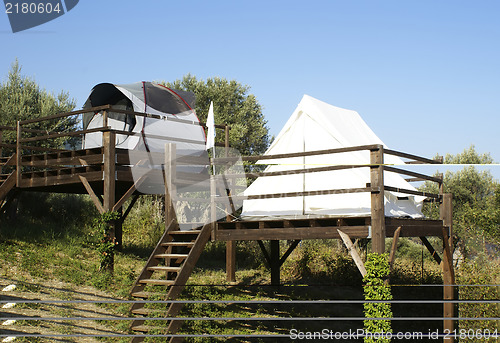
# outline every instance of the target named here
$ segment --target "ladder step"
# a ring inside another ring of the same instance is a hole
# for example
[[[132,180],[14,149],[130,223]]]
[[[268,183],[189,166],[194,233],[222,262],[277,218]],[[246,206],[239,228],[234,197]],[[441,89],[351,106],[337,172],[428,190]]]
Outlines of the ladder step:
[[[155,271],[172,272],[178,272],[182,269],[180,267],[176,267],[160,266],[154,266],[146,268],[151,271]]]
[[[182,259],[186,258],[189,255],[187,254],[158,254],[153,256],[156,258],[159,258]]]
[[[165,247],[171,246],[182,247],[190,247],[194,246],[194,242],[183,242],[175,241],[177,242],[172,242],[162,243],[161,245]]]
[[[161,297],[165,297],[166,295],[166,293],[148,292],[135,292],[131,293],[131,295],[132,297],[146,299],[152,297],[158,296]]]
[[[130,329],[133,331],[142,332],[148,332],[151,330],[160,330],[164,332],[169,328],[165,326],[164,327],[158,326],[139,325],[136,326],[132,326]],[[167,321],[170,322],[170,321],[171,320]]]
[[[155,328],[150,326],[144,325],[139,325],[137,326],[132,326],[130,329],[133,331],[143,332],[147,332]],[[165,329],[164,327],[163,329]]]
[[[200,231],[202,230],[186,230],[182,231],[176,230],[178,231],[170,231],[169,234],[172,235],[197,235],[202,232]]]
[[[164,285],[169,286],[174,284],[175,283],[173,280],[169,280],[151,279],[143,279],[138,281],[140,282],[138,283],[157,285]]]
[[[153,309],[139,308],[141,309],[137,309],[130,311],[134,314],[143,315],[149,315],[161,313],[165,313],[168,311],[164,310]]]

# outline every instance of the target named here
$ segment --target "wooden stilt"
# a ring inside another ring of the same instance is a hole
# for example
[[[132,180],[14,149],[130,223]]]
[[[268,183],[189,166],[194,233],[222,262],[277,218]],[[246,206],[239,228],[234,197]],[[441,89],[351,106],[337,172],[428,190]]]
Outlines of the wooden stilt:
[[[376,149],[370,150],[370,176],[372,192],[371,193],[371,209],[372,251],[375,253],[382,254],[385,250],[385,220],[384,197],[384,188],[383,165],[384,161],[383,156],[383,145],[378,145]]]
[[[454,276],[452,254],[452,194],[443,194],[443,199],[440,210],[440,215],[443,222],[443,256],[442,260],[443,280],[444,287],[443,288],[443,300],[449,300],[451,301],[455,299],[455,292],[454,287],[455,281]],[[455,308],[455,304],[451,302],[445,302],[443,306],[443,328],[445,333],[452,333],[455,328],[455,321],[449,318],[454,318],[456,313]],[[444,340],[445,343],[452,343],[455,341],[453,337],[449,337]]]
[[[103,206],[105,211],[111,211],[115,203],[115,166],[116,168],[115,161],[116,160],[115,149],[116,136],[115,132],[109,131],[103,132],[104,168],[104,185],[103,202]]]
[[[270,243],[270,256],[271,278],[271,284],[274,286],[279,286],[280,284],[280,253],[279,240],[271,240]]]
[[[105,131],[103,134],[104,169],[103,201],[103,205],[102,205],[104,212],[112,211],[115,201],[115,171],[116,163],[115,165],[116,157],[115,152],[116,136],[115,132],[109,131]],[[110,223],[111,229],[108,235],[108,240],[116,243],[116,223]],[[114,266],[114,261],[112,261],[106,266],[108,271],[113,272]]]
[[[236,241],[227,241],[226,244],[226,274],[227,278],[226,278],[228,282],[235,282],[236,280],[235,274],[236,270]]]

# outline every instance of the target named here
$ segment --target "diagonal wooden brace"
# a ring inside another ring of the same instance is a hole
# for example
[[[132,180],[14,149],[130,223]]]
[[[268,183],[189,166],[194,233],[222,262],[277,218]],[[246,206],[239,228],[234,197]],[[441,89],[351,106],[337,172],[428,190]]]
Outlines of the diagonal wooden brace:
[[[355,248],[349,236],[341,230],[337,229],[338,232],[344,243],[346,247],[350,253],[358,269],[363,277],[367,274],[366,269],[362,260],[359,254]]]

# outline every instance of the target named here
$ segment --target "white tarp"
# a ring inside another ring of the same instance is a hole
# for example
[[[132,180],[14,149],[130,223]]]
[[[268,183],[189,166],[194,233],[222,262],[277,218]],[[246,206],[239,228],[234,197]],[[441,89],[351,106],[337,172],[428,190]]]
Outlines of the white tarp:
[[[320,150],[366,145],[381,144],[386,147],[362,119],[357,112],[336,107],[305,95],[283,128],[264,155],[269,155]],[[244,200],[242,216],[247,219],[258,218],[297,218],[323,216],[369,216],[371,212],[371,198],[369,192],[252,200]],[[243,194],[252,195],[355,188],[364,188],[370,181],[369,168],[356,168],[343,170],[281,176],[258,177]],[[257,162],[262,164],[273,163],[265,169],[269,172],[336,165],[370,164],[369,151],[354,152],[272,160],[264,160]],[[423,197],[418,197],[385,191],[385,215],[395,217],[422,217],[421,208]],[[384,172],[384,185],[415,190],[401,175],[389,172]],[[400,165],[405,164],[398,156],[384,155],[384,163]]]

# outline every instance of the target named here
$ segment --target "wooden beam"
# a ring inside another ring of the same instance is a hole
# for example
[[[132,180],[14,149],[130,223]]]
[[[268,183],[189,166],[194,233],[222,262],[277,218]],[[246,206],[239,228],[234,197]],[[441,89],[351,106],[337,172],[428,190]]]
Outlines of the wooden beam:
[[[98,197],[95,193],[87,179],[83,176],[79,174],[79,177],[86,190],[90,197],[100,214],[102,214],[106,212],[101,202]]]
[[[110,129],[106,127],[100,127],[98,128],[90,129],[78,131],[66,132],[60,132],[43,136],[39,136],[22,139],[19,141],[22,143],[32,142],[37,141],[41,141],[56,138],[65,137],[78,136],[90,133],[100,132]]]
[[[388,149],[384,149],[384,153],[396,156],[410,159],[424,163],[431,164],[442,164],[442,161],[431,159],[426,158],[415,155],[410,154],[397,151]]]
[[[431,198],[438,199],[440,198],[440,195],[438,194],[417,191],[409,189],[397,188],[398,187],[385,186],[385,190],[398,193],[402,193],[420,196],[423,196]]]
[[[144,181],[146,178],[146,174],[145,174],[138,179],[127,191],[114,206],[113,205],[112,211],[116,211],[123,206],[123,205],[133,194],[137,189]]]
[[[384,194],[384,170],[383,165],[384,161],[383,157],[384,153],[384,149],[382,145],[379,145],[370,151],[370,182],[373,189],[371,192],[371,215],[372,237],[372,251],[375,253],[382,254],[385,250],[385,236],[386,238],[385,221]]]
[[[377,145],[365,145],[363,146],[347,147],[341,148],[312,151],[294,153],[280,154],[271,155],[249,156],[243,156],[242,159],[244,161],[253,161],[269,159],[278,159],[285,158],[300,157],[318,155],[351,152],[356,151],[369,150],[373,149],[377,147]],[[222,162],[225,159],[217,159]]]
[[[277,228],[255,229],[217,229],[217,240],[221,240],[225,241],[230,240],[241,240],[245,241],[252,240],[292,240],[315,239],[327,239],[331,238],[338,239],[340,238],[339,233],[335,230],[340,227],[299,227],[297,228]],[[339,228],[354,238],[368,238],[368,226],[347,226]]]
[[[269,254],[264,244],[261,240],[257,240],[257,242],[267,262],[269,267],[271,266],[271,259]]]
[[[109,105],[102,105],[104,106],[93,107],[89,109],[80,110],[76,111],[61,113],[49,116],[44,117],[25,120],[21,121],[21,124],[26,124],[38,122],[45,121],[53,119],[81,114],[91,112],[97,112],[102,110],[111,108],[111,106]]]
[[[391,271],[392,271],[393,265],[395,259],[395,255],[397,250],[397,246],[400,234],[402,228],[400,225],[396,230],[393,237],[393,240],[389,257],[389,266]]]
[[[439,183],[442,182],[442,178],[430,176],[424,174],[418,173],[415,172],[402,169],[389,166],[384,166],[385,171],[392,172],[405,175],[412,176],[420,180],[427,180]]]
[[[363,277],[367,274],[364,264],[359,254],[356,249],[355,249],[350,237],[345,233],[337,228],[337,230],[341,238],[352,257],[358,269]]]
[[[133,196],[132,200],[124,213],[121,217],[122,222],[124,222],[130,212],[137,200],[138,200],[139,196],[138,194],[137,194]]]
[[[270,172],[254,172],[246,173],[245,175],[252,178],[263,177],[277,176],[290,175],[310,173],[331,171],[360,168],[366,168],[370,166],[369,164],[363,165],[359,164],[357,165],[338,165],[334,166],[318,167],[287,170],[282,171]],[[238,174],[228,174],[227,177],[238,177]]]
[[[440,265],[442,261],[439,255],[425,236],[421,236],[420,238],[436,262]]]
[[[289,247],[282,257],[280,259],[280,266],[283,265],[283,264],[290,255],[295,249],[301,241],[302,240],[295,240]]]
[[[328,190],[308,191],[295,192],[281,193],[263,194],[259,195],[238,196],[231,197],[235,200],[250,200],[263,199],[280,198],[291,197],[314,196],[319,195],[342,194],[351,193],[374,192],[378,192],[380,188],[366,187],[361,188],[335,189]]]

